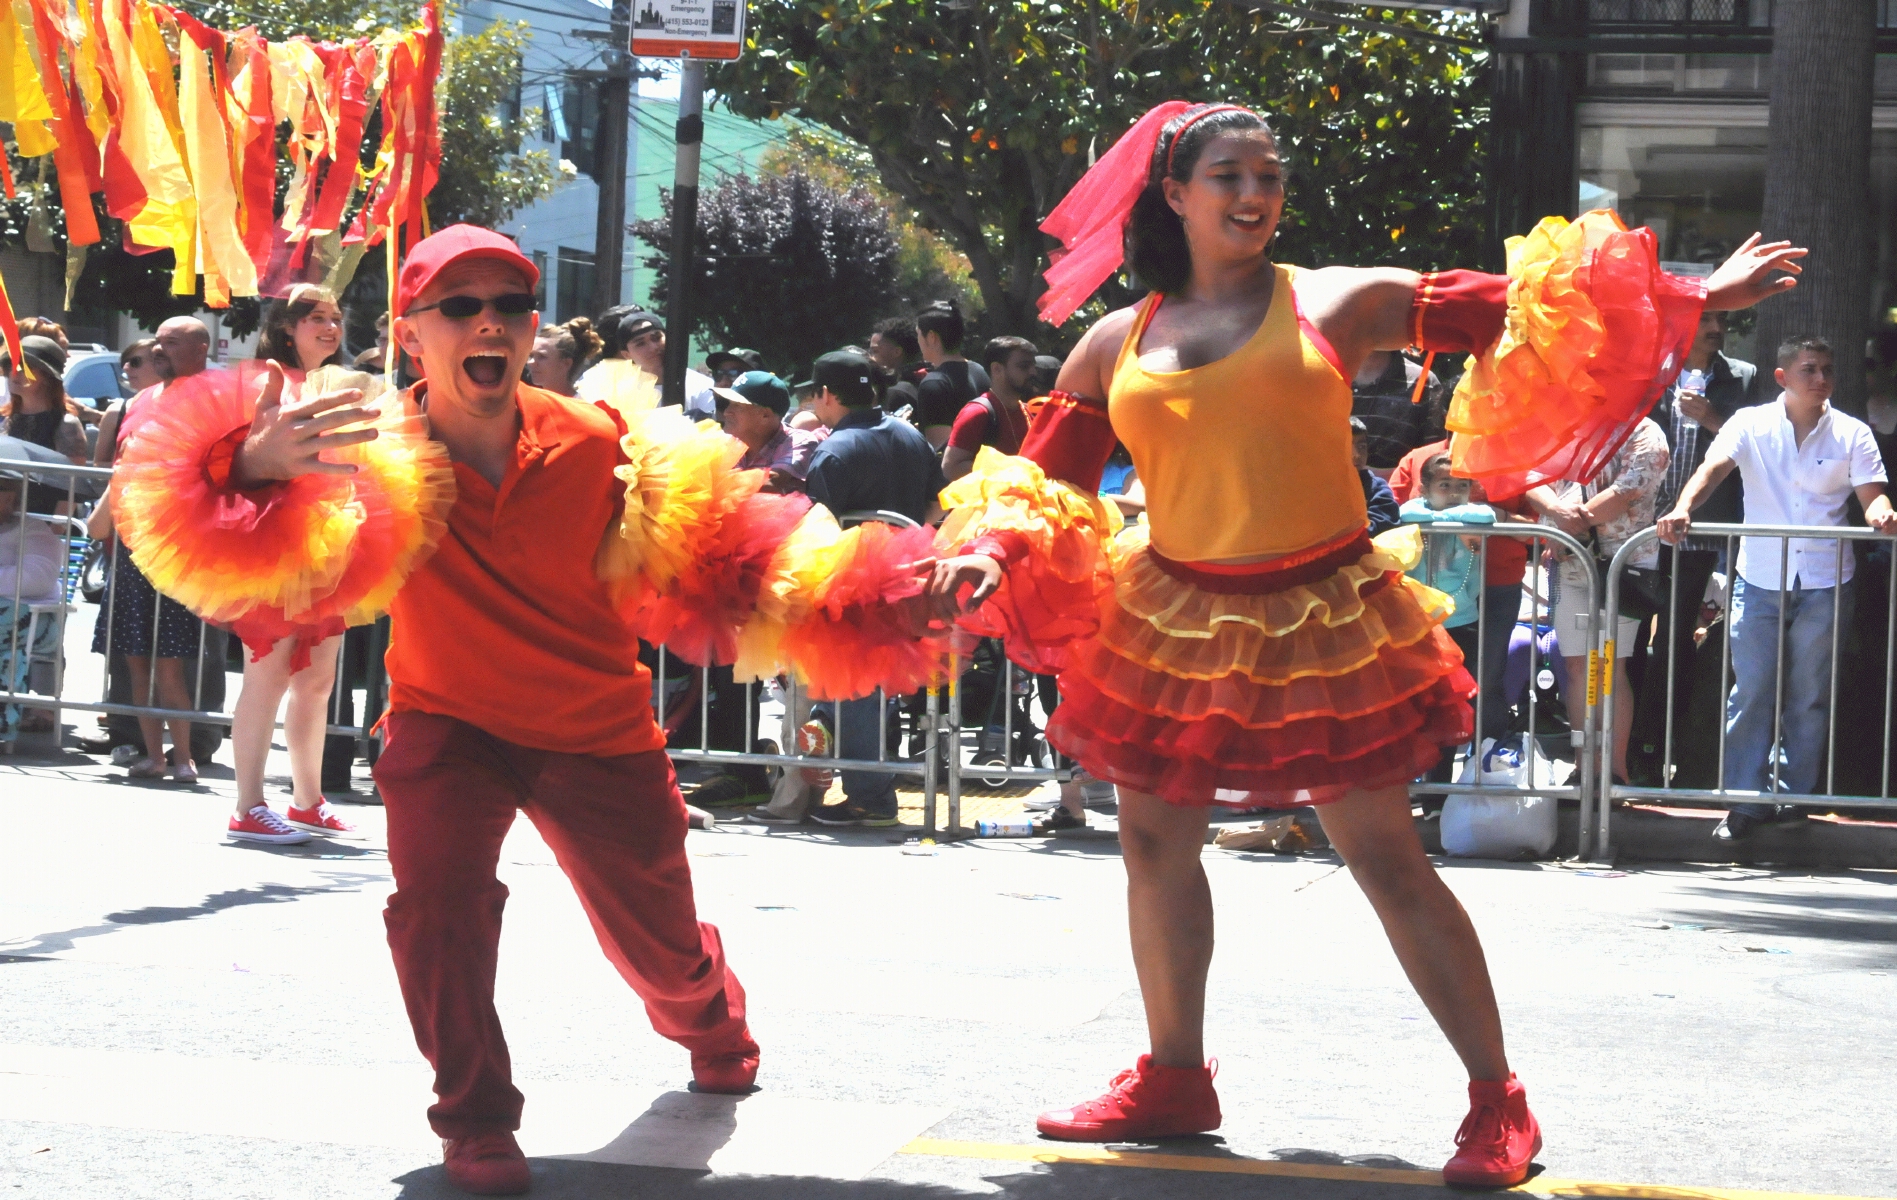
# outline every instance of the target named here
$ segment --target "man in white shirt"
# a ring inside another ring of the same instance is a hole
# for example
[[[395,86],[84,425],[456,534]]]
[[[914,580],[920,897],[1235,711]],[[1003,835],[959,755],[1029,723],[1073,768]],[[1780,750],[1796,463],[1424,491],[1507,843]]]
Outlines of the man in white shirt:
[[[1731,658],[1736,682],[1728,704],[1724,787],[1734,790],[1814,793],[1825,751],[1831,686],[1833,626],[1849,626],[1854,558],[1849,541],[1747,537],[1742,540],[1731,592]],[[1836,381],[1832,349],[1821,337],[1800,335],[1780,346],[1775,380],[1784,390],[1776,402],[1742,410],[1728,418],[1671,512],[1657,522],[1661,538],[1676,545],[1690,528],[1690,513],[1736,466],[1744,482],[1744,521],[1756,525],[1844,526],[1848,499],[1855,493],[1873,530],[1897,534],[1897,517],[1885,492],[1886,471],[1868,425],[1828,405]],[[1724,842],[1740,840],[1775,812],[1770,804],[1735,804],[1713,835]],[[1783,710],[1774,720],[1780,688],[1781,620],[1783,624]]]

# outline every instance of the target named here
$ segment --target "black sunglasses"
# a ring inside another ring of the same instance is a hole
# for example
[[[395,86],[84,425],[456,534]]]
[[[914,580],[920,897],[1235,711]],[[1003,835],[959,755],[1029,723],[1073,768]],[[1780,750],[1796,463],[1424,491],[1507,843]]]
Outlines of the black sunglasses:
[[[491,304],[497,314],[506,317],[523,316],[537,309],[537,298],[533,293],[507,293],[488,299],[466,295],[449,296],[434,304],[412,307],[407,310],[409,315],[436,309],[445,317],[456,320],[465,320],[475,317]]]
[[[124,360],[123,367],[140,367],[144,366],[147,360],[141,356],[134,356]]]

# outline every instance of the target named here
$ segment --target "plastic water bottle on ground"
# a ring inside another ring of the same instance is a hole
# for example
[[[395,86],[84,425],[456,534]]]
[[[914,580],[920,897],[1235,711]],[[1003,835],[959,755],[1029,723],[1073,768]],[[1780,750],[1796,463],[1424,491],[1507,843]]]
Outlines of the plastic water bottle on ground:
[[[976,836],[980,838],[1024,838],[1033,837],[1035,832],[1032,817],[1025,815],[998,819],[981,819],[976,821],[975,826]]]

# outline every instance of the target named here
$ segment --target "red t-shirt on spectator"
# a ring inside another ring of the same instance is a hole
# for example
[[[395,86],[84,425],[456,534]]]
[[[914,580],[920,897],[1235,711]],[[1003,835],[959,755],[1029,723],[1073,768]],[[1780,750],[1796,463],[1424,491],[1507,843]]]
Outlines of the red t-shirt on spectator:
[[[1503,586],[1519,584],[1524,580],[1527,560],[1527,540],[1513,537],[1494,537],[1489,539],[1488,556],[1484,583],[1488,586]],[[1422,466],[1430,459],[1449,450],[1449,441],[1445,439],[1419,447],[1402,457],[1388,481],[1400,505],[1422,494]],[[1488,504],[1499,511],[1521,516],[1530,515],[1525,502],[1521,497],[1505,501],[1489,500],[1481,482],[1474,482],[1471,489],[1471,502]]]
[[[947,445],[974,453],[985,445],[991,445],[1004,454],[1017,454],[1026,436],[1027,422],[1025,413],[1017,406],[1006,405],[988,393],[965,405],[955,419]]]

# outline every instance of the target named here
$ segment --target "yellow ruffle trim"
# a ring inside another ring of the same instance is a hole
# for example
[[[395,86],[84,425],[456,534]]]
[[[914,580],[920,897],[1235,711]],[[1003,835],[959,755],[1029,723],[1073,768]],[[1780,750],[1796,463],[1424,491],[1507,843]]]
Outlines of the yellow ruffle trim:
[[[1204,591],[1165,573],[1149,556],[1144,523],[1128,526],[1114,541],[1115,588],[1103,607],[1100,641],[1116,654],[1149,669],[1182,678],[1211,680],[1242,672],[1256,682],[1281,684],[1302,676],[1342,676],[1367,665],[1385,645],[1407,646],[1420,640],[1453,612],[1453,601],[1443,593],[1399,574],[1419,561],[1423,542],[1416,526],[1399,527],[1376,538],[1370,553],[1321,580],[1261,596]],[[1361,589],[1395,571],[1399,578],[1365,597]]]
[[[650,412],[659,406],[659,395],[654,377],[629,359],[603,359],[585,372],[575,384],[575,394],[584,401],[605,406],[615,412],[630,426],[634,414]]]
[[[708,421],[695,423],[674,407],[627,413],[628,431],[620,441],[627,462],[614,470],[626,489],[622,522],[603,540],[596,562],[596,573],[613,588],[618,603],[636,603],[646,586],[663,591],[690,565],[695,549],[715,534],[718,524],[747,497],[759,491],[766,479],[763,472],[737,470],[744,446]]]
[[[985,535],[1010,533],[1024,536],[1037,563],[1061,579],[1078,580],[1106,567],[1102,547],[1124,524],[1117,507],[1047,476],[1039,465],[1023,457],[1003,454],[990,446],[980,449],[970,472],[941,491],[939,502],[949,513],[938,534],[936,545],[948,554]]]

